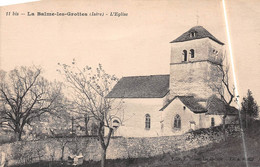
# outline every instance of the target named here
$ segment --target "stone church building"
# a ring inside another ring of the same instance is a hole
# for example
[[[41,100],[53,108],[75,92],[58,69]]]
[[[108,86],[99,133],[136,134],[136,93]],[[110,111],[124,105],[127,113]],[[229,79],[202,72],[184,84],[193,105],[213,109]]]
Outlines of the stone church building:
[[[118,116],[113,118],[111,123],[113,124],[115,136],[134,137],[149,137],[179,135],[194,130],[202,128],[209,128],[214,126],[218,126],[222,124],[224,112],[228,111],[229,115],[226,119],[226,123],[231,123],[237,112],[234,107],[228,107],[219,99],[217,88],[220,88],[222,84],[222,72],[216,67],[222,63],[224,50],[224,44],[216,38],[202,26],[195,26],[176,39],[170,42],[171,46],[170,75],[164,75],[136,76],[125,77],[121,78],[108,95],[107,98],[123,99],[124,105],[122,111],[118,112]]]

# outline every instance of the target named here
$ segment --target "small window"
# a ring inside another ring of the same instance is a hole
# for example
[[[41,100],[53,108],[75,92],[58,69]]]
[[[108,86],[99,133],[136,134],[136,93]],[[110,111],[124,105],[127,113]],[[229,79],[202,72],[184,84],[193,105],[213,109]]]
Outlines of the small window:
[[[196,123],[194,122],[196,121],[190,121],[190,130],[195,130]]]
[[[211,119],[211,126],[214,127],[215,125],[215,121],[213,117]]]
[[[219,52],[217,50],[213,49],[213,52],[214,54],[218,54]]]
[[[194,49],[191,49],[190,52],[191,58],[194,58],[195,56]]]
[[[151,126],[151,118],[149,114],[146,114],[145,117],[145,129],[149,130]]]
[[[196,36],[196,32],[192,31],[194,32],[190,32],[190,37],[195,37]]]
[[[173,126],[175,130],[176,128],[179,129],[181,128],[181,117],[177,114],[174,119],[174,125]]]
[[[184,60],[182,61],[187,61],[187,51],[185,50],[183,50],[183,53],[182,53],[184,57]]]

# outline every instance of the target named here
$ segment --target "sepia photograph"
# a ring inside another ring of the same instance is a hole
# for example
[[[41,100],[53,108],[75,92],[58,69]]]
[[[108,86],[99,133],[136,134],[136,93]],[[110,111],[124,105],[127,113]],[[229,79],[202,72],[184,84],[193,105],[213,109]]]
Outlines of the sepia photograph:
[[[139,0],[110,1],[78,0],[29,0],[17,2],[0,3],[0,167],[183,167],[260,167],[260,116],[259,112],[260,94],[260,70],[258,66],[260,62],[259,52],[260,46],[260,0]]]

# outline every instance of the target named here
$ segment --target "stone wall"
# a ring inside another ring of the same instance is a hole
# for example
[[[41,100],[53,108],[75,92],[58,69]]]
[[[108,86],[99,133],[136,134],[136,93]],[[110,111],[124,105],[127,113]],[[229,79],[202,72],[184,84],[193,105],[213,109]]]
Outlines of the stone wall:
[[[170,75],[170,98],[173,98],[175,96],[193,96],[206,99],[213,95],[218,93],[215,87],[220,87],[221,81],[221,72],[219,71],[214,63],[220,63],[223,58],[223,46],[215,42],[208,38],[199,39],[183,42],[176,43],[172,43],[171,50]],[[188,60],[184,62],[183,54],[183,50],[187,50],[188,54]],[[189,52],[190,49],[194,49],[195,53],[195,57],[191,59]]]
[[[112,138],[109,146],[107,152],[107,159],[119,159],[130,158],[149,157],[159,155],[166,153],[173,153],[177,152],[190,150],[196,148],[207,145],[213,142],[220,142],[223,138],[220,128],[217,127],[213,129],[203,129],[182,135],[178,136],[151,137],[147,138],[124,138],[120,137],[116,138]],[[101,148],[99,142],[96,138],[82,138],[76,137],[78,138],[56,139],[50,139],[35,141],[27,141],[5,144],[0,146],[0,150],[6,153],[7,160],[9,165],[21,164],[28,163],[36,162],[41,160],[48,161],[53,161],[60,160],[62,156],[62,148],[64,145],[64,154],[63,156],[66,161],[68,155],[82,153],[86,161],[91,160],[97,161],[101,159]],[[228,134],[232,134],[235,132],[234,128],[227,128]]]
[[[175,43],[171,43],[171,64],[175,64],[184,63],[184,59],[183,50],[186,50],[187,52],[187,62],[193,62],[207,60],[212,61],[210,62],[220,63],[222,58],[223,58],[223,53],[224,49],[223,45],[221,45],[215,42],[208,38],[201,38],[203,39],[199,39],[182,42]],[[194,49],[194,58],[191,58],[190,50],[193,49]]]
[[[171,68],[170,75],[170,99],[176,96],[194,96],[198,98],[208,99],[210,96],[214,94],[218,94],[217,89],[216,91],[215,87],[220,87],[221,81],[221,75],[220,71],[218,71],[217,67],[211,63],[206,61],[202,62],[197,62],[187,63],[177,64],[171,65],[170,70]]]

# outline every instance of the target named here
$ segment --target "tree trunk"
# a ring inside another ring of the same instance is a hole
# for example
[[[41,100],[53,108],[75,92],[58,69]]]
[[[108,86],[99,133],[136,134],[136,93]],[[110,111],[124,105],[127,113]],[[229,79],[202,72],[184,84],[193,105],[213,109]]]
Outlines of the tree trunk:
[[[17,132],[14,133],[15,141],[19,141],[19,133]]]
[[[225,122],[226,116],[223,116],[223,135],[225,142],[226,140],[226,123]]]
[[[247,129],[248,125],[247,117],[247,113],[245,113],[245,129]]]
[[[88,124],[89,120],[86,116],[85,118],[85,135],[88,136],[89,136],[88,129]]]
[[[106,149],[104,148],[102,148],[102,152],[101,163],[101,167],[105,167],[106,159]]]
[[[17,138],[19,142],[20,141],[22,140],[22,135],[25,123],[23,121],[22,125],[19,126],[19,124],[16,128],[16,133],[18,133],[17,137],[19,138]]]
[[[62,150],[61,161],[65,160],[64,159],[64,152],[65,146],[62,146]]]
[[[18,138],[20,142],[22,140],[21,136],[22,138],[22,131],[20,131],[19,134]]]
[[[19,130],[15,131],[15,140],[17,141],[21,141],[22,139],[21,140],[22,135],[22,131],[17,131]]]

